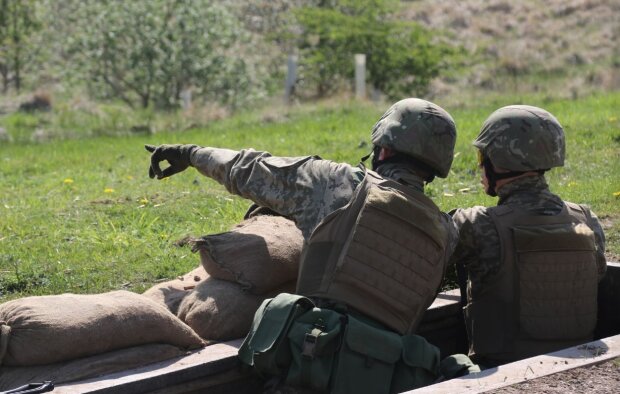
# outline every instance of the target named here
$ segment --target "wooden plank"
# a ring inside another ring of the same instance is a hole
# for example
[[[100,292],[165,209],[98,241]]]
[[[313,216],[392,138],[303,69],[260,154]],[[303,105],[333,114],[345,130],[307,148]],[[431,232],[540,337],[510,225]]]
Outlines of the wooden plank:
[[[106,394],[120,393],[125,394],[142,393],[156,390],[163,387],[172,386],[182,382],[188,382],[208,376],[215,375],[238,368],[239,364],[237,352],[242,340],[238,340],[212,345],[181,358],[164,361],[136,369],[121,372],[72,384],[60,385],[55,388],[54,393],[65,394],[91,393]]]
[[[414,394],[430,393],[435,394],[459,393],[468,394],[476,394],[508,386],[566,370],[600,363],[620,356],[620,334],[610,337],[565,349],[555,352],[518,361],[482,371],[482,372],[428,386],[407,392]]]

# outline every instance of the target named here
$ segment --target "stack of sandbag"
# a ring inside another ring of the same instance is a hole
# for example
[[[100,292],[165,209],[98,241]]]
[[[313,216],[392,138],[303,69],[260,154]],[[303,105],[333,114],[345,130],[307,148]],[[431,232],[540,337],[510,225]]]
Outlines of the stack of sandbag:
[[[273,297],[282,292],[292,293],[295,289],[295,282],[291,282],[271,292],[260,295],[255,295],[243,290],[240,284],[210,277],[196,287],[194,291],[185,297],[179,306],[178,317],[187,324],[199,335],[206,340],[215,341],[224,341],[243,337],[248,333],[255,313],[264,299]]]
[[[199,265],[199,267],[182,276],[178,277],[177,279],[160,283],[152,287],[143,293],[144,296],[164,306],[174,314],[176,315],[181,302],[187,295],[191,293],[196,286],[207,278],[208,278],[208,275],[203,267]]]
[[[218,234],[208,235],[201,238],[192,240],[192,250],[200,253],[202,265],[211,277],[238,283],[245,290],[252,294],[261,295],[271,292],[279,287],[297,279],[299,260],[303,243],[303,238],[301,232],[290,219],[279,216],[261,215],[246,219],[230,231]]]
[[[164,304],[199,335],[207,341],[223,341],[242,337],[246,335],[250,327],[254,313],[265,298],[270,298],[281,292],[294,292],[303,240],[301,233],[291,220],[278,216],[259,215],[245,220],[228,232],[205,236],[191,241],[193,251],[200,252],[202,266],[207,274],[201,274],[198,268],[179,279],[159,284],[146,291],[144,295]]]
[[[0,390],[12,388],[33,381],[52,380],[58,383],[89,378],[184,355],[186,351],[204,346],[204,341],[190,328],[164,307],[140,295],[125,290],[94,295],[65,294],[53,296],[29,297],[7,302],[0,306]]]
[[[29,297],[7,302],[0,306],[0,366],[14,374],[12,368],[18,368],[53,364],[147,344],[166,344],[182,350],[196,349],[204,346],[204,341],[188,326],[162,306],[138,294],[126,291],[116,291],[107,293],[92,295],[65,294],[50,296]],[[163,355],[178,355],[179,351],[167,351],[151,359],[138,358],[139,363],[133,367],[156,361]],[[103,366],[98,372],[105,372]],[[4,370],[0,375],[5,376]]]

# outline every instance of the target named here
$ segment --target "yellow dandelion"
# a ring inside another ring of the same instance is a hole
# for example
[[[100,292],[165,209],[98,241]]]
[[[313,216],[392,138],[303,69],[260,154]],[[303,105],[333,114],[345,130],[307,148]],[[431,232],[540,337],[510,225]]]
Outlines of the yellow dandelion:
[[[617,117],[613,116],[608,118],[609,122],[613,122],[617,121]]]
[[[616,192],[614,192],[613,195],[614,197],[619,198],[620,198],[620,191]]]
[[[126,178],[128,180],[132,180],[135,178],[131,175],[127,175]]]
[[[146,198],[143,198],[138,201],[142,204],[148,204],[149,202],[150,201]]]
[[[572,181],[570,182],[569,182],[567,186],[569,187],[573,187],[577,186],[577,182]]]
[[[105,188],[104,191],[104,193],[113,193],[116,191],[112,188]]]
[[[67,179],[64,179],[63,183],[66,184],[70,184],[74,183],[74,180],[70,178],[65,178]]]

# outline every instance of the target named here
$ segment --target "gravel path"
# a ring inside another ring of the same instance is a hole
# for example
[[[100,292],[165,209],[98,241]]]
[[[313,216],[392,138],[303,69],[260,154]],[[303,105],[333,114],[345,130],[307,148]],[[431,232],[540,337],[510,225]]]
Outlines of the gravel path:
[[[500,394],[533,393],[560,393],[564,394],[568,393],[583,394],[615,394],[620,393],[620,357],[597,365],[578,368],[542,377],[508,387],[492,391],[489,393]]]

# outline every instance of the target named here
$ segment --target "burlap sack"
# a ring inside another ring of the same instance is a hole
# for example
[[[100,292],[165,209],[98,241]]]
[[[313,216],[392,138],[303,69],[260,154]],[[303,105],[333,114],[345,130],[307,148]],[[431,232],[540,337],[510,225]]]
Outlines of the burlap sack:
[[[0,367],[0,391],[11,389],[32,382],[39,382],[50,380],[58,384],[93,378],[104,375],[136,368],[161,361],[183,356],[188,352],[172,345],[162,344],[148,344],[139,346],[123,349],[69,361],[39,366],[17,367]]]
[[[178,317],[191,327],[199,335],[206,340],[217,341],[224,341],[244,337],[249,330],[254,314],[264,299],[274,295],[273,294],[255,295],[245,292],[239,284],[210,277],[198,285],[193,292],[184,298],[179,307]],[[295,282],[290,282],[280,288],[282,291],[293,292],[295,287]]]
[[[164,307],[141,295],[126,291],[115,291],[109,293],[90,295],[66,294],[51,296],[28,297],[8,302],[0,305],[0,322],[1,333],[0,342],[5,344],[4,354],[0,353],[0,366],[26,366],[48,364],[102,353],[133,346],[151,343],[165,343],[188,349],[200,348],[204,343],[191,329],[177,318]]]
[[[209,235],[191,241],[193,252],[199,251],[202,264],[209,275],[215,278],[237,282],[246,290],[253,294],[264,294],[277,288],[297,278],[299,259],[303,243],[303,238],[300,231],[291,220],[278,216],[262,215],[246,219],[230,231],[218,234]]]
[[[203,267],[199,265],[199,267],[184,275],[179,277],[176,279],[157,284],[144,292],[142,295],[164,306],[174,314],[177,314],[179,305],[185,296],[187,296],[200,282],[206,279],[208,275]]]

